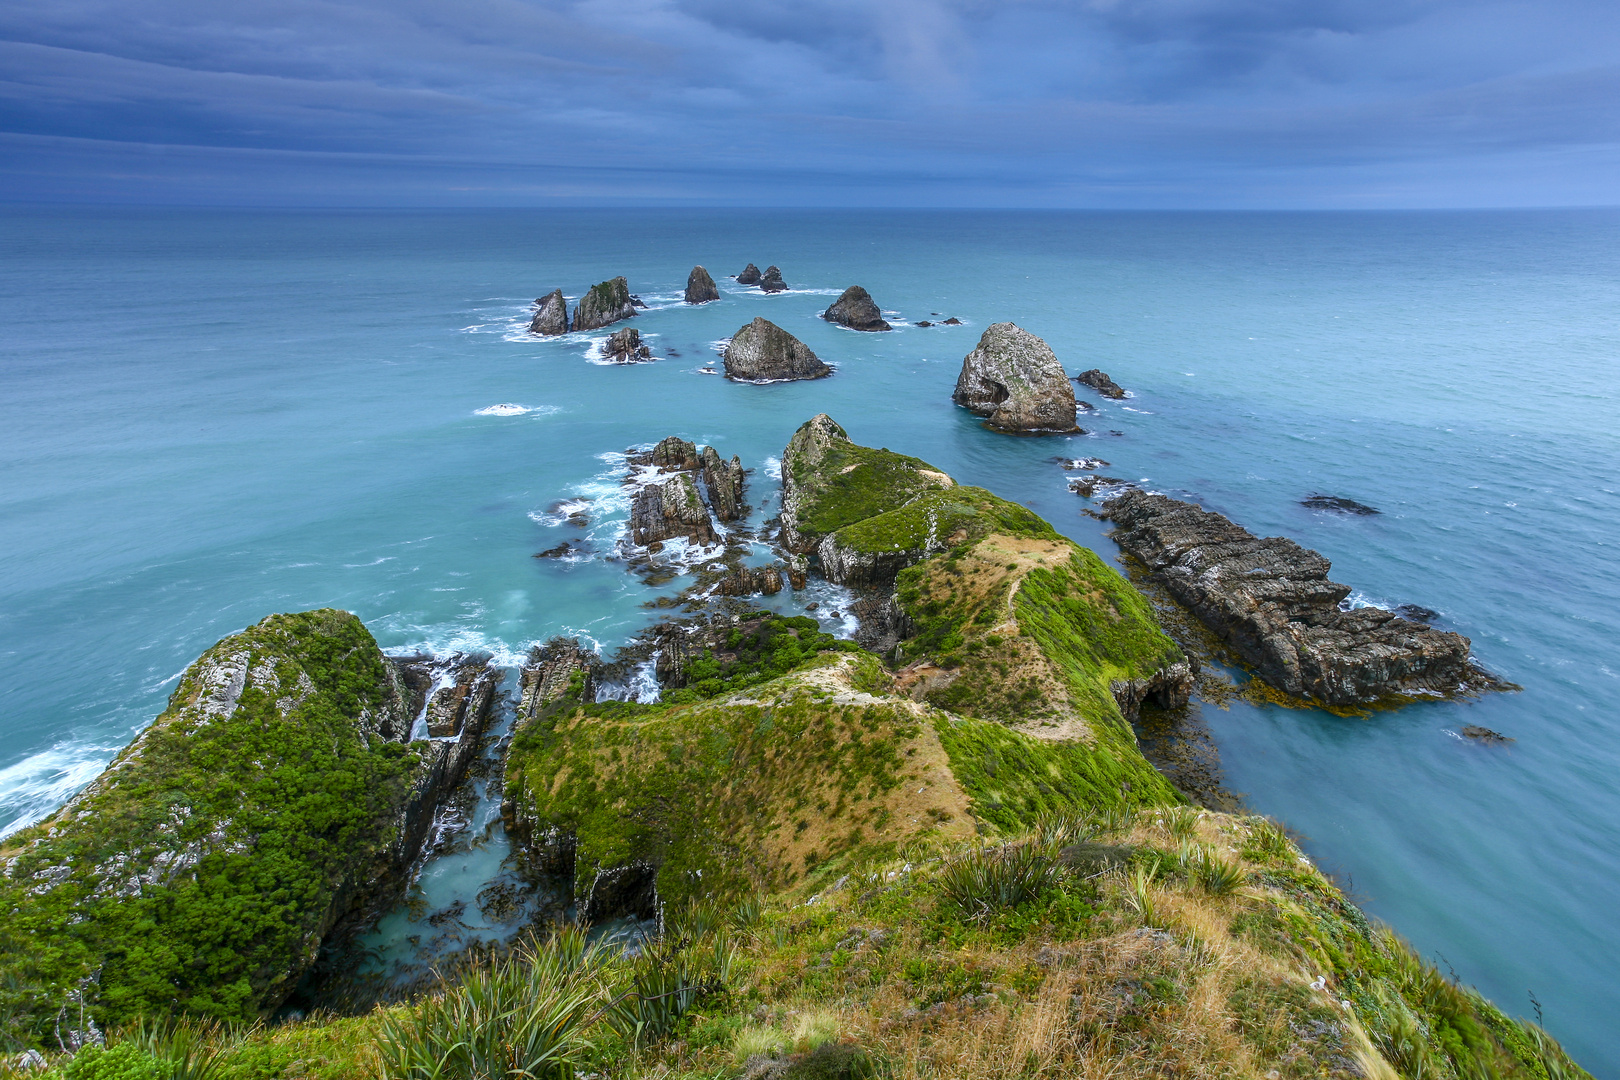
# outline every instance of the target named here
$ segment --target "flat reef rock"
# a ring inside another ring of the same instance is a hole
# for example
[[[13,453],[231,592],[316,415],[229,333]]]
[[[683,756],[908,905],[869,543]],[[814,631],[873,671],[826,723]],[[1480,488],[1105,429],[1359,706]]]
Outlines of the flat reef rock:
[[[479,659],[457,667],[454,683],[435,694],[427,716],[443,740],[411,742],[413,724],[433,677],[417,667],[385,657],[358,617],[327,609],[272,616],[215,644],[184,672],[165,710],[96,780],[49,818],[0,841],[0,902],[11,936],[27,1008],[11,1017],[20,1026],[49,1031],[63,1016],[108,1027],[137,1015],[159,1019],[181,1002],[188,1011],[240,1022],[266,1017],[288,998],[330,935],[352,932],[402,896],[406,871],[428,834],[437,802],[455,786],[478,747],[499,678]]]
[[[789,287],[783,280],[779,268],[773,265],[767,268],[760,277],[758,284],[761,290],[767,293],[772,293],[786,291]]]
[[[989,427],[1010,432],[1037,433],[1077,433],[1075,395],[1062,366],[1048,345],[1041,339],[1009,322],[993,324],[984,332],[976,348],[965,357],[953,398],[954,402],[987,419]]]
[[[859,286],[851,286],[822,314],[823,319],[855,330],[871,332],[892,330],[891,325],[883,319],[881,311],[864,288]]]
[[[594,330],[635,315],[637,304],[630,294],[626,277],[620,276],[593,286],[577,303],[572,322],[572,329],[576,332]]]
[[[1073,377],[1075,381],[1095,389],[1103,396],[1110,399],[1121,400],[1128,396],[1126,391],[1115,383],[1107,374],[1097,369],[1091,369]]]
[[[529,327],[529,333],[546,336],[556,336],[568,332],[569,323],[566,302],[560,288],[550,294],[535,301],[536,311]]]
[[[692,269],[685,289],[684,302],[688,304],[702,304],[720,299],[720,294],[712,277],[704,267],[700,265]]]
[[[727,377],[740,381],[759,382],[789,381],[821,378],[832,374],[832,368],[820,360],[811,349],[785,330],[763,318],[757,316],[751,323],[741,328],[733,335],[724,352],[724,366]]]
[[[1328,579],[1329,560],[1287,538],[1259,538],[1219,514],[1161,495],[1132,489],[1105,502],[1099,515],[1117,524],[1113,538],[1182,604],[1274,688],[1332,706],[1363,705],[1391,695],[1430,694],[1446,695],[1509,687],[1471,663],[1469,639],[1375,608],[1340,609],[1352,589]]]
[[[649,347],[641,342],[639,330],[632,327],[615,332],[602,347],[602,356],[617,363],[636,363],[650,361],[652,357]]]

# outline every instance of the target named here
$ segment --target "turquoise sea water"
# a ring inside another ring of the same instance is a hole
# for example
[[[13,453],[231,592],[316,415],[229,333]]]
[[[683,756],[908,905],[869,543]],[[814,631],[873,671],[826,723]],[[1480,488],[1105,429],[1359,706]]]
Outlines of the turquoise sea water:
[[[1079,541],[1116,554],[1050,457],[1101,456],[1110,474],[1201,501],[1260,533],[1288,535],[1323,552],[1364,602],[1424,604],[1474,641],[1477,657],[1524,692],[1346,720],[1315,711],[1204,707],[1230,787],[1308,836],[1308,848],[1377,914],[1511,1012],[1530,1015],[1533,990],[1550,1028],[1598,1076],[1620,1076],[1620,834],[1620,566],[1620,441],[1613,418],[1620,347],[1620,213],[1260,214],[677,212],[250,213],[10,208],[0,212],[0,830],[39,817],[91,778],[162,707],[178,673],[210,643],[270,612],[333,605],[359,612],[386,648],[485,649],[512,663],[533,642],[567,631],[613,647],[650,619],[648,588],[615,561],[530,558],[581,531],[556,523],[558,499],[592,500],[599,550],[622,518],[612,454],[672,433],[711,443],[752,467],[750,501],[771,493],[770,462],[802,420],[826,410],[859,441],[906,451],[1033,507]],[[1135,395],[1100,407],[1082,438],[1020,439],[989,433],[948,401],[961,360],[987,324],[1004,319],[1047,338],[1072,372],[1100,366]],[[521,332],[531,299],[559,286],[570,295],[620,273],[653,308],[634,321],[662,360],[629,368],[590,364],[585,338],[533,341]],[[699,373],[720,340],[758,313],[773,318],[839,367],[830,380],[747,387]],[[895,334],[857,336],[814,317],[846,285],[858,283],[898,317]],[[772,298],[737,289],[722,275],[776,262],[795,291]],[[676,303],[692,263],[707,265],[727,297],[697,310]],[[474,853],[443,871],[442,895],[476,888],[496,860]],[[1378,517],[1339,517],[1298,506],[1312,492],[1346,496],[1384,510]],[[1453,734],[1473,722],[1515,737],[1507,748],[1478,747]],[[964,319],[960,328],[916,328],[936,312]]]

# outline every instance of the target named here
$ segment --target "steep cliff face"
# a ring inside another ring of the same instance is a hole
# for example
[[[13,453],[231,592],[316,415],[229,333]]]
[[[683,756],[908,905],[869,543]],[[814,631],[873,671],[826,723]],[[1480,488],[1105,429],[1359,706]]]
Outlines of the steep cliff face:
[[[53,1026],[60,1010],[85,1004],[87,1018],[104,1023],[174,1010],[245,1021],[265,1014],[286,998],[333,928],[372,911],[416,854],[439,796],[456,783],[482,731],[494,684],[472,675],[458,700],[439,710],[460,738],[409,743],[420,698],[355,615],[321,610],[271,617],[216,644],[185,672],[165,711],[91,785],[48,819],[0,844],[0,910],[7,912],[6,969],[18,975],[28,1023]]]
[[[635,304],[628,288],[627,278],[621,276],[595,285],[579,300],[576,306],[571,327],[575,332],[594,330],[635,315]]]
[[[1076,432],[1076,398],[1062,366],[1045,341],[1011,323],[997,323],[987,328],[976,348],[965,357],[952,400],[985,418],[991,428],[1028,434]]]
[[[1285,538],[1259,538],[1220,515],[1162,495],[1130,490],[1106,502],[1101,514],[1118,525],[1114,539],[1180,602],[1270,684],[1288,693],[1339,707],[1371,702],[1386,696],[1425,693],[1447,695],[1505,685],[1471,663],[1469,639],[1377,608],[1339,609],[1352,589],[1328,579],[1329,560]]]

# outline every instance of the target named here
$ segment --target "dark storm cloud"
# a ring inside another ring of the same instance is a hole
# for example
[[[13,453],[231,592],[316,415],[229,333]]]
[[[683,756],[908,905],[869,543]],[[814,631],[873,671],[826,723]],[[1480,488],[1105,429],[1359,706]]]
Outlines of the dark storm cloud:
[[[1420,203],[1614,201],[1614,152],[1620,137],[1620,9],[1579,0],[1535,4],[1415,0],[890,0],[641,0],[389,2],[13,0],[0,9],[0,187],[14,198],[69,190],[73,197],[188,197],[223,176],[243,198],[386,200],[423,202],[576,198],[742,201],[1111,202],[1240,204],[1290,191],[1293,204],[1375,201],[1391,190]]]

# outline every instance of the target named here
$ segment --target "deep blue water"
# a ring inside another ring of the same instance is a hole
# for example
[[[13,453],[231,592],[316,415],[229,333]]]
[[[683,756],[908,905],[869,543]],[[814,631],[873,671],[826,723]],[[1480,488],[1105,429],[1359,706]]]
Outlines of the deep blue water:
[[[596,498],[602,545],[622,518],[610,454],[675,432],[743,456],[755,501],[775,487],[766,470],[799,422],[826,410],[859,441],[901,449],[1034,507],[1077,540],[1116,553],[1049,457],[1102,456],[1110,474],[1199,499],[1260,533],[1288,535],[1323,552],[1366,602],[1431,606],[1522,692],[1348,720],[1313,711],[1205,707],[1231,788],[1309,837],[1308,848],[1379,916],[1513,1013],[1530,1014],[1533,990],[1552,1030],[1598,1076],[1620,1076],[1619,790],[1620,442],[1613,416],[1620,341],[1620,212],[1293,214],[658,212],[253,213],[10,208],[0,214],[0,829],[38,817],[82,785],[161,707],[179,672],[213,641],[271,612],[335,604],[361,614],[386,648],[487,648],[508,661],[555,632],[583,633],[611,649],[648,620],[648,589],[615,562],[531,559],[575,532],[546,514],[559,498]],[[989,433],[948,401],[961,360],[988,323],[1010,319],[1047,339],[1072,372],[1100,366],[1136,396],[1101,406],[1086,437],[1024,440]],[[532,341],[520,332],[530,299],[560,285],[569,295],[619,273],[654,307],[635,322],[663,360],[627,368],[590,364],[584,339]],[[698,373],[713,345],[756,314],[768,314],[839,366],[829,380],[755,388]],[[749,262],[779,264],[795,292],[771,298],[737,291],[700,310],[674,303],[693,262],[723,278]],[[855,335],[814,317],[842,287],[856,282],[907,322],[891,335]],[[1339,517],[1297,505],[1316,490],[1374,504],[1379,517]],[[488,855],[447,868],[441,890],[466,889],[491,867]],[[1508,748],[1481,748],[1452,734],[1472,722],[1516,738]],[[935,312],[964,319],[962,328],[915,328]],[[507,402],[534,411],[504,417],[477,412]]]

